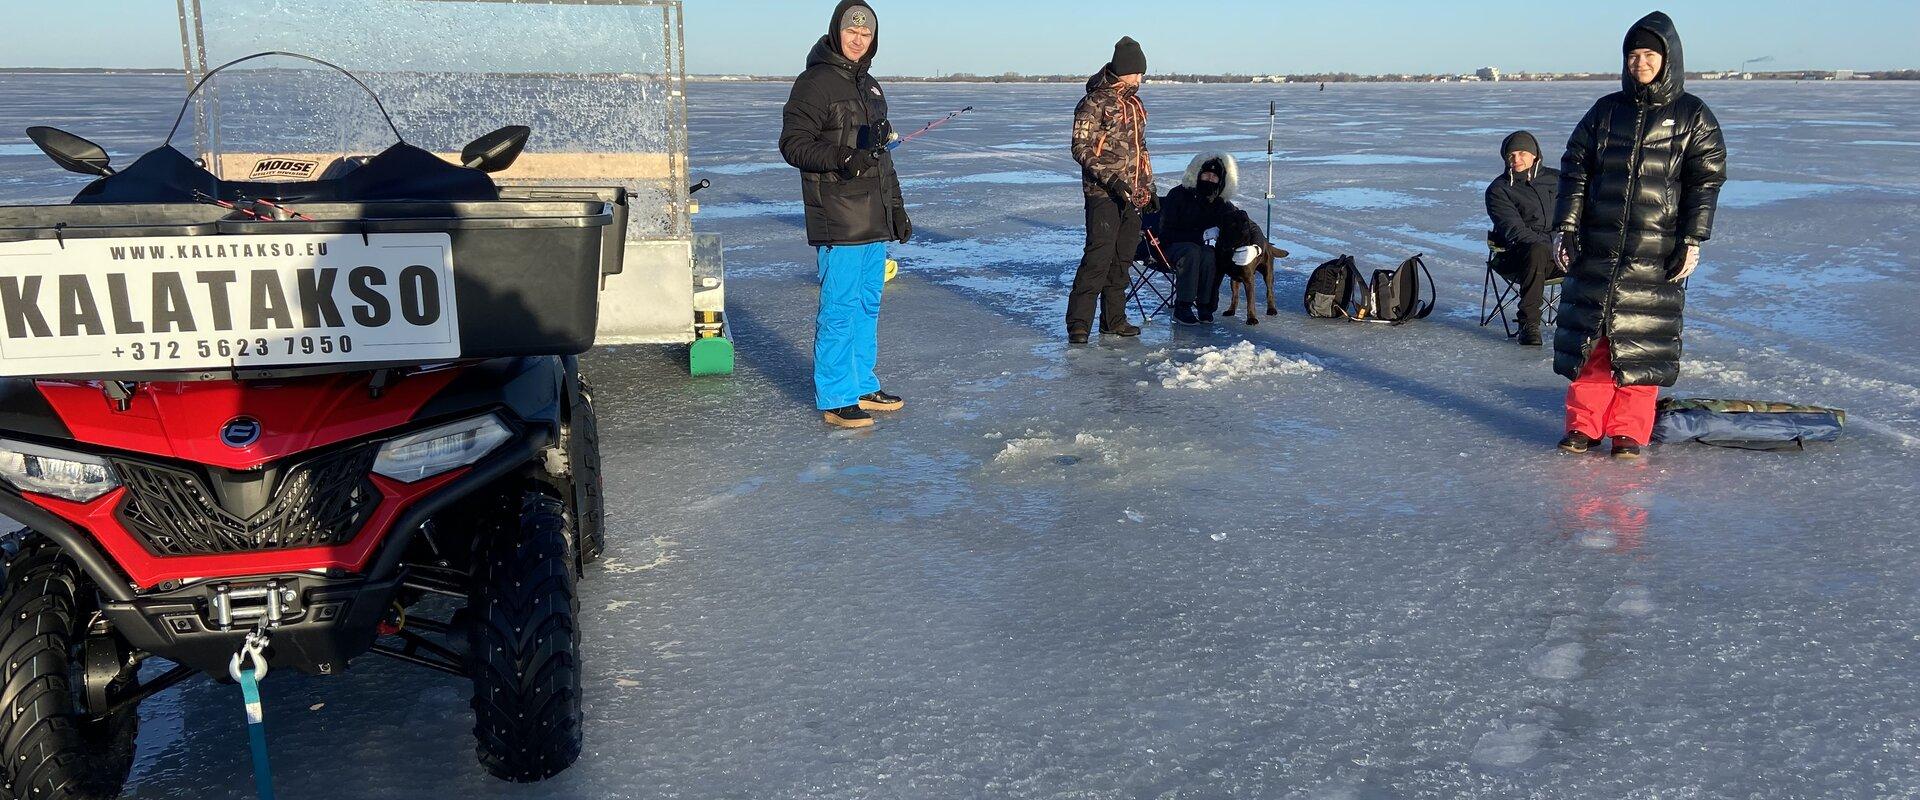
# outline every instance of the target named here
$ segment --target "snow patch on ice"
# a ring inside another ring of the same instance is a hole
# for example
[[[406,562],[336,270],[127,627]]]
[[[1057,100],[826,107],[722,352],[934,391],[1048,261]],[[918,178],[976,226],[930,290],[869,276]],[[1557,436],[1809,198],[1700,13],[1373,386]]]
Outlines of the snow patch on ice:
[[[1751,378],[1744,369],[1718,361],[1703,359],[1688,359],[1683,362],[1681,374],[1690,380],[1695,380],[1725,384],[1751,384]]]
[[[1517,767],[1533,759],[1547,743],[1548,731],[1543,725],[1531,723],[1508,724],[1504,722],[1496,722],[1494,728],[1481,736],[1472,748],[1471,761],[1484,766],[1503,767]]]
[[[1726,182],[1719,199],[1720,208],[1750,208],[1783,201],[1804,199],[1827,194],[1844,188],[1836,185],[1808,183],[1755,180],[1734,180]]]
[[[1152,136],[1149,141],[1149,146],[1160,145],[1181,145],[1243,140],[1255,138],[1249,135],[1237,134],[1210,134],[1208,135],[1178,136]]]
[[[1324,369],[1319,360],[1309,356],[1287,356],[1244,340],[1229,347],[1214,346],[1176,351],[1166,360],[1148,367],[1164,388],[1207,390],[1249,378],[1271,376],[1307,375],[1320,372]]]
[[[1920,141],[1875,140],[1856,140],[1849,143],[1857,145],[1887,146],[1920,147]]]
[[[1050,458],[1059,464],[1064,459],[1070,459],[1072,464],[1085,459],[1074,452],[1059,452],[1065,450],[1081,452],[1093,452],[1105,458],[1108,440],[1095,434],[1079,433],[1068,439],[1045,433],[1036,434],[1030,431],[1028,436],[1010,439],[993,459],[998,464],[1040,458]]]
[[[1396,154],[1375,154],[1363,153],[1316,156],[1291,156],[1280,159],[1290,163],[1321,165],[1360,166],[1443,164],[1459,163],[1460,159]]]
[[[981,173],[949,177],[918,178],[903,180],[902,185],[906,188],[932,188],[945,186],[989,184],[998,185],[1040,185],[1077,183],[1078,176],[1062,172],[1039,170],[1023,170]]]
[[[712,174],[738,176],[777,171],[785,169],[792,169],[788,164],[777,162],[754,162],[705,166],[692,168],[691,172],[697,176],[701,174]]]
[[[30,143],[25,144],[5,143],[0,145],[0,156],[26,156],[41,155],[43,151],[37,146]]]
[[[1385,230],[1437,248],[1472,253],[1485,252],[1485,240],[1427,232],[1407,225],[1386,226]]]
[[[1306,193],[1298,198],[1322,206],[1347,210],[1382,210],[1435,205],[1437,201],[1388,190],[1358,187],[1347,187]]]
[[[1215,453],[1187,438],[1166,436],[1160,429],[1129,428],[1108,430],[1086,430],[1068,434],[1042,428],[1009,435],[983,465],[986,469],[1026,481],[1034,478],[1078,482],[1110,482],[1133,486],[1174,479],[1212,469],[1217,465]]]
[[[1585,646],[1578,643],[1566,643],[1555,645],[1544,645],[1533,652],[1527,660],[1526,669],[1529,674],[1537,678],[1552,680],[1568,680],[1580,677],[1584,672],[1582,661],[1586,654]]]
[[[1029,170],[1025,171],[996,172],[964,176],[951,180],[956,184],[995,184],[1024,185],[1070,183],[1078,182],[1079,176],[1061,172]]]
[[[745,219],[763,217],[792,216],[803,216],[805,212],[803,204],[799,202],[751,202],[747,203],[702,205],[698,218],[703,220],[724,219]]]
[[[1606,608],[1613,612],[1632,617],[1644,617],[1652,613],[1656,607],[1652,599],[1651,593],[1646,587],[1631,586],[1620,589],[1606,602]]]

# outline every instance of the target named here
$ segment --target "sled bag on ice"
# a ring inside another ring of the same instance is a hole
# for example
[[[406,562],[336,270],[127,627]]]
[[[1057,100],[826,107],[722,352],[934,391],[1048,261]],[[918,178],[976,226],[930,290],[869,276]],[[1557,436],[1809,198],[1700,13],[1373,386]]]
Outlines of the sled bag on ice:
[[[1322,264],[1311,273],[1304,295],[1305,311],[1312,317],[1325,319],[1362,317],[1370,311],[1371,293],[1352,256],[1343,254]]]
[[[1738,449],[1771,450],[1803,449],[1805,443],[1833,441],[1839,438],[1844,427],[1846,414],[1841,410],[1821,407],[1752,401],[1668,398],[1660,401],[1653,441],[1665,444],[1691,442]]]

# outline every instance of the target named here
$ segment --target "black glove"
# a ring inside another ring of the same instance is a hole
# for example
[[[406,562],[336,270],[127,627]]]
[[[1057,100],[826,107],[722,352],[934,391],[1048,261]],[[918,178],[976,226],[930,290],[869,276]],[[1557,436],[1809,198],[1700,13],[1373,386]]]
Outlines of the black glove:
[[[893,235],[895,240],[901,243],[908,243],[911,239],[913,229],[911,220],[903,208],[895,208],[893,214]]]
[[[843,147],[841,151],[841,163],[842,169],[852,175],[857,175],[877,165],[879,161],[878,151]]]
[[[1118,204],[1124,207],[1132,206],[1132,191],[1130,185],[1124,179],[1116,178],[1107,183],[1105,188]]]
[[[1549,247],[1553,251],[1551,255],[1555,265],[1562,274],[1569,272],[1573,264],[1578,262],[1579,258],[1578,232],[1555,231],[1552,236]]]

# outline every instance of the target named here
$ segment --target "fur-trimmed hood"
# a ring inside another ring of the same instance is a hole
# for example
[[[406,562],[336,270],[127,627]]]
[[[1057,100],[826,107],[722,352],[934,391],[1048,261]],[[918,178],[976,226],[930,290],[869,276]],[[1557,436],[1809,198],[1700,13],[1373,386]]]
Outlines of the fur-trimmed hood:
[[[1190,189],[1197,189],[1198,177],[1203,166],[1209,161],[1218,160],[1222,163],[1225,171],[1221,196],[1230,200],[1236,196],[1239,180],[1237,162],[1231,154],[1220,152],[1200,153],[1190,162],[1181,184]]]

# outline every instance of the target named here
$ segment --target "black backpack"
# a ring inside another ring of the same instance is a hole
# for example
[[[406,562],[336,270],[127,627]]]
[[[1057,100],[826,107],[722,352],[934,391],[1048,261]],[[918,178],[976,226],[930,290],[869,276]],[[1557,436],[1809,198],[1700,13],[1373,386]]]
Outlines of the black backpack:
[[[1371,295],[1353,257],[1343,254],[1324,263],[1312,272],[1307,283],[1303,302],[1309,317],[1329,319],[1338,318],[1360,319],[1370,313]]]
[[[1371,287],[1373,320],[1399,324],[1427,317],[1434,310],[1435,284],[1424,262],[1423,254],[1416,254],[1393,270],[1375,270]],[[1425,303],[1421,303],[1420,278],[1424,274],[1428,289]]]

